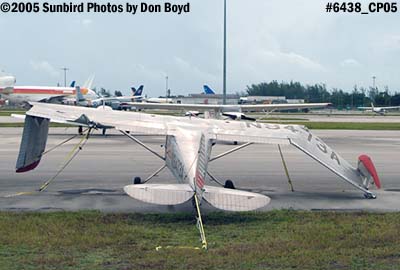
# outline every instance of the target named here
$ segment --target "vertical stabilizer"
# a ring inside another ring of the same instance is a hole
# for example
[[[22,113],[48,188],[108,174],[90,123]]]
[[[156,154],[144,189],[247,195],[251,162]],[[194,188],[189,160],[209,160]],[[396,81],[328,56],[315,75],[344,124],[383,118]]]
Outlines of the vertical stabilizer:
[[[82,88],[91,89],[92,89],[94,80],[95,79],[95,75],[93,75],[95,74],[91,75],[83,85]]]
[[[215,95],[215,93],[208,85],[204,85],[203,88],[205,94],[210,95]]]

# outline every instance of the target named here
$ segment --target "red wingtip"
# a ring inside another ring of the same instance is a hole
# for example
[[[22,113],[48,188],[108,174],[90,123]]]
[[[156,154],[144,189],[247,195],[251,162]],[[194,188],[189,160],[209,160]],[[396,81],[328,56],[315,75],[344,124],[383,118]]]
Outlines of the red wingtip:
[[[26,172],[32,170],[36,168],[40,162],[40,159],[26,166],[21,168],[17,168],[16,171],[16,173],[21,173]]]
[[[364,167],[366,168],[373,178],[375,184],[378,189],[382,188],[381,187],[381,183],[375,167],[370,157],[366,155],[360,155],[359,157],[359,161],[363,163]]]

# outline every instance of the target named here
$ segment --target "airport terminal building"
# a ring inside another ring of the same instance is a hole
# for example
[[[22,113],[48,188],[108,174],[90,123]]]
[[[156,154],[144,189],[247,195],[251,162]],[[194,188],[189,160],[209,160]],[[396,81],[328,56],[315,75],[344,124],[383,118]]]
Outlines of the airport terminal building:
[[[248,104],[273,104],[282,103],[299,104],[304,103],[304,99],[288,99],[284,96],[252,96],[242,97],[237,94],[227,94],[226,101],[227,105]],[[216,94],[212,95],[208,94],[190,94],[187,96],[180,96],[173,98],[173,103],[184,104],[207,104],[218,105],[223,103],[223,94]]]

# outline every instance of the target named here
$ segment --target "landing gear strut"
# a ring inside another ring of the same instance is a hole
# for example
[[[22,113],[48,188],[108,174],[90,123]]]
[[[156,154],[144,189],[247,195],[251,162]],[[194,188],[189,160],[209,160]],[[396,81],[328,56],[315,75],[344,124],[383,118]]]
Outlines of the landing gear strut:
[[[139,184],[141,184],[141,178],[139,177],[134,177],[133,182],[134,185]]]
[[[232,181],[228,179],[228,180],[225,181],[224,188],[231,189],[235,189],[235,187],[233,181]]]
[[[370,193],[364,193],[364,197],[367,199],[375,199],[378,197],[374,194]]]

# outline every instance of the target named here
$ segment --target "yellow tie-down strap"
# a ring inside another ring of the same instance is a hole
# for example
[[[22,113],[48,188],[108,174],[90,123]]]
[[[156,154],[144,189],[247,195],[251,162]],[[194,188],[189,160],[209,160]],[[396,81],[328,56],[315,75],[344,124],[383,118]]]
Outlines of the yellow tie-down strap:
[[[73,149],[69,152],[64,161],[62,166],[61,167],[54,176],[53,176],[43,184],[41,186],[38,190],[33,191],[21,192],[4,196],[4,198],[10,198],[25,195],[34,195],[39,193],[45,190],[54,179],[64,170],[73,159],[79,152],[82,148],[82,147],[86,142],[88,140],[91,129],[88,129],[77,145],[75,145]]]
[[[197,215],[197,221],[196,226],[199,230],[201,239],[202,247],[198,247],[182,246],[165,246],[167,247],[157,246],[155,251],[159,251],[163,249],[181,249],[196,250],[200,250],[202,249],[207,250],[208,247],[206,238],[203,224],[201,216],[199,201],[195,193],[194,197]]]

